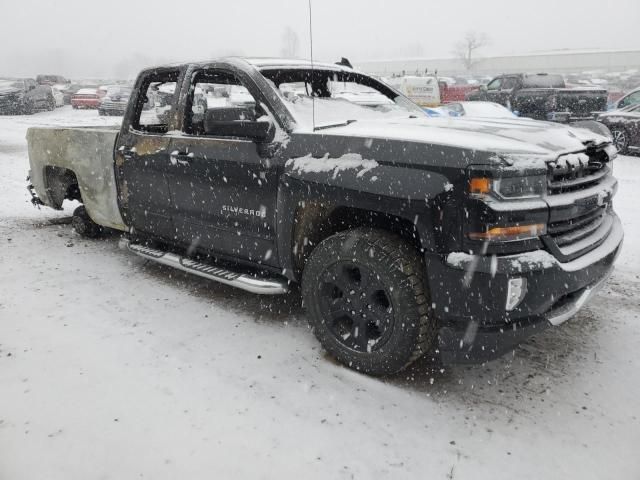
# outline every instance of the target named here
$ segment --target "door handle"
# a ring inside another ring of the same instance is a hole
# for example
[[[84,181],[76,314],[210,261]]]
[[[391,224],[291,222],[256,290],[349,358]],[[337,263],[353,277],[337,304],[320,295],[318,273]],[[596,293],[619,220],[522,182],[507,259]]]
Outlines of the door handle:
[[[129,160],[135,157],[136,153],[136,148],[134,147],[129,147],[121,146],[119,149],[120,152],[125,159]]]
[[[188,153],[184,152],[177,151],[173,151],[170,155],[170,160],[172,165],[188,165],[194,158],[193,152]]]

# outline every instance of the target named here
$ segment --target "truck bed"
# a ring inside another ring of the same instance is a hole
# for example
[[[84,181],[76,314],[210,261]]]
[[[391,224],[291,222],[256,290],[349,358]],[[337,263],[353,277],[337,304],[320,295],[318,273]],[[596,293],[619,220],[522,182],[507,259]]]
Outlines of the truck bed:
[[[33,127],[28,129],[27,133],[30,167],[30,180],[39,198],[44,204],[53,208],[60,209],[67,193],[67,187],[61,179],[68,178],[71,173],[76,177],[82,200],[89,215],[94,222],[103,226],[120,230],[127,230],[118,207],[113,155],[114,147],[119,131],[119,127]]]

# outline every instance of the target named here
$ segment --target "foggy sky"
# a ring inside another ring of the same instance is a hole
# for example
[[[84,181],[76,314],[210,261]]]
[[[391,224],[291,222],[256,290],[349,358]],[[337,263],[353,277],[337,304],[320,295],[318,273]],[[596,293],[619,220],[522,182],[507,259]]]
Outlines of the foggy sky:
[[[39,73],[56,73],[71,77],[131,77],[143,66],[171,61],[203,60],[225,55],[269,56],[282,54],[284,29],[291,27],[299,37],[298,56],[309,58],[309,44],[307,0],[209,0],[144,2],[133,0],[60,0],[46,4],[41,0],[0,0],[2,24],[0,28],[0,76],[33,76]],[[433,58],[452,57],[453,45],[470,30],[486,33],[491,41],[480,53],[484,56],[569,48],[610,49],[640,48],[640,0],[541,0],[524,2],[516,0],[459,0],[445,1],[415,0],[313,0],[314,53],[317,60],[335,61],[344,56],[353,60],[382,59],[397,57],[419,57]]]

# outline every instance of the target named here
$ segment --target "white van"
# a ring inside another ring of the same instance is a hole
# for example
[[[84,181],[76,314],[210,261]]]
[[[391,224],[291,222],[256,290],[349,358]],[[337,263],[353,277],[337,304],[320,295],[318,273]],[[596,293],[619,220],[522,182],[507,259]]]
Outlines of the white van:
[[[441,102],[439,85],[437,77],[433,76],[401,76],[403,77],[385,78],[384,81],[394,88],[398,90],[419,106],[424,107],[434,107],[439,106]]]

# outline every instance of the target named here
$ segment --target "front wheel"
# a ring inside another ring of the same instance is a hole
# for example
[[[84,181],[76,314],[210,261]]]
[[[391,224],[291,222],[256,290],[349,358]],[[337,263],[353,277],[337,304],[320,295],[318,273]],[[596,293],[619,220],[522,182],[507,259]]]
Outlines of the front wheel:
[[[611,130],[613,142],[620,154],[626,154],[628,149],[629,143],[629,138],[627,133],[625,129],[618,127]]]
[[[424,266],[418,252],[400,238],[384,231],[360,228],[334,235],[325,240],[312,252],[303,272],[302,295],[315,335],[327,351],[343,364],[362,372],[373,375],[385,375],[399,372],[425,353],[433,343],[436,333],[436,322],[429,308],[429,296],[424,284]]]
[[[29,102],[25,102],[22,107],[21,112],[22,114],[27,115],[31,115],[34,113],[35,109],[33,104]]]

